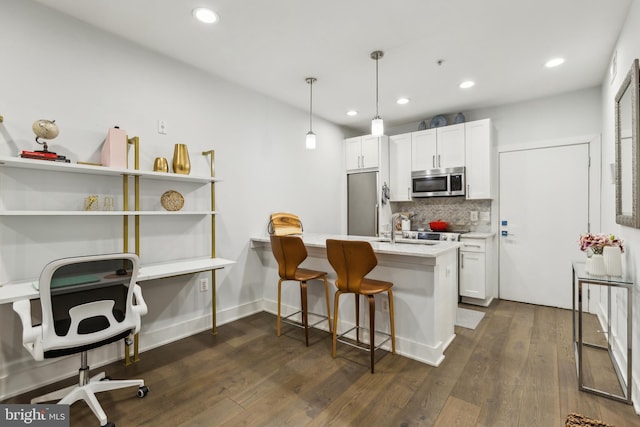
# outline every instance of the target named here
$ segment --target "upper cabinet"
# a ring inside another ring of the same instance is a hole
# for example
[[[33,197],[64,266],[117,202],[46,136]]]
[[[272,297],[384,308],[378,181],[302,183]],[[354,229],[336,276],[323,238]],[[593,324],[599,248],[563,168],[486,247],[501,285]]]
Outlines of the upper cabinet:
[[[465,123],[465,165],[467,189],[466,194],[466,199],[490,199],[493,197],[492,184],[492,170],[493,156],[492,152],[491,123],[491,119],[486,119]]]
[[[380,165],[380,150],[382,138],[387,138],[386,136],[376,137],[369,135],[350,138],[344,140],[345,144],[346,167],[347,171],[354,171],[364,169],[377,169]]]
[[[400,201],[411,201],[411,185],[412,133],[406,133],[389,137],[390,184],[389,182],[390,192],[390,200],[395,202]]]
[[[414,171],[441,168],[459,167],[465,165],[465,124],[458,124],[437,128],[429,129],[412,133],[412,151],[411,170]]]

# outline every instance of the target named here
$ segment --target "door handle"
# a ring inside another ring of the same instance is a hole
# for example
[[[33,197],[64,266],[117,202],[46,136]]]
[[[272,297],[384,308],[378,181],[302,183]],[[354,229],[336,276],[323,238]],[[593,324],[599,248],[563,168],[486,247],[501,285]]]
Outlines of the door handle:
[[[460,260],[460,267],[461,269],[464,268],[464,253],[461,253]]]
[[[408,187],[407,192],[407,198],[410,199],[411,199],[411,187]]]
[[[438,168],[442,167],[441,166],[441,161],[440,157],[442,156],[438,155]]]
[[[436,166],[436,157],[434,153],[432,160],[432,167],[435,168]]]

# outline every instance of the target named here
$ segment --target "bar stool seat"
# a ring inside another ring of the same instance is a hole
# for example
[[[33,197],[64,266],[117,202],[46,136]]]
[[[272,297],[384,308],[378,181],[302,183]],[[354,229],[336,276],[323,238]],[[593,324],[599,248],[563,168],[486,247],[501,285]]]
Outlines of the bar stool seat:
[[[365,277],[377,264],[377,258],[369,242],[363,241],[339,240],[329,239],[326,241],[327,257],[337,274],[335,285],[337,289],[334,300],[332,355],[335,359],[338,336],[337,331],[338,327],[339,299],[343,293],[353,293],[355,297],[355,316],[356,326],[340,336],[343,336],[355,328],[356,334],[356,347],[369,350],[371,373],[374,373],[375,333],[375,295],[386,292],[388,297],[389,309],[390,333],[383,343],[391,339],[392,354],[395,354],[395,333],[393,295],[392,291],[393,283],[386,281],[371,279]],[[369,305],[369,346],[361,346],[359,332],[361,328],[359,324],[359,295],[366,295]]]
[[[311,314],[321,317],[320,321],[311,325],[314,326],[322,321],[326,317],[330,332],[332,332],[332,327],[330,313],[330,305],[327,272],[302,268],[298,267],[307,257],[307,251],[301,238],[296,236],[286,235],[279,236],[275,235],[270,236],[273,255],[278,263],[280,280],[278,281],[277,324],[277,336],[281,336],[281,321],[298,327],[300,324],[288,320],[293,316],[301,314],[302,318],[301,326],[305,328],[305,345],[309,346],[309,335],[308,331],[309,327],[308,315]],[[282,283],[286,281],[296,281],[300,283],[301,303],[301,309],[283,318],[281,315],[281,301]],[[322,280],[324,284],[327,315],[319,315],[315,313],[309,313],[308,309],[307,292],[307,281],[316,280]]]

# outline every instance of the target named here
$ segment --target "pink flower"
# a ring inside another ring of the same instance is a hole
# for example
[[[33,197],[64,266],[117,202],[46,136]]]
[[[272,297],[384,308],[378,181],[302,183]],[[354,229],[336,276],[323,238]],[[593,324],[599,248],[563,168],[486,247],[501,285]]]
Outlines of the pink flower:
[[[600,233],[599,234],[587,233],[581,235],[578,241],[581,251],[586,251],[591,250],[595,253],[602,253],[603,248],[606,246],[619,247],[622,253],[624,252],[623,241],[612,234],[609,235]]]

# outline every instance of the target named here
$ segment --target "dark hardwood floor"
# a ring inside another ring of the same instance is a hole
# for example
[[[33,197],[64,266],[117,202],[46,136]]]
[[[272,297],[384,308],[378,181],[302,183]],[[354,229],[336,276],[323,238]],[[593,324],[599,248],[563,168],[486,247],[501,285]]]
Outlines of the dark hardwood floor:
[[[276,338],[274,315],[262,313],[219,327],[217,337],[205,332],[143,353],[140,362],[128,367],[116,362],[103,368],[112,378],[144,378],[151,391],[144,399],[136,398],[134,389],[101,393],[98,397],[110,420],[119,427],[140,426],[388,426],[563,426],[567,413],[576,412],[620,427],[640,425],[640,420],[631,406],[578,391],[572,340],[571,311],[497,300],[489,309],[467,306],[487,313],[475,331],[456,327],[457,337],[446,352],[446,359],[438,369],[382,350],[377,353],[376,374],[370,374],[367,353],[339,344],[337,358],[332,360],[330,334],[313,330],[308,348],[304,346],[302,330],[289,326],[284,328],[285,335]],[[606,358],[593,357],[588,360],[594,376],[587,378],[615,388]],[[71,407],[71,426],[99,425],[97,420],[84,403],[77,403]],[[3,403],[27,403],[32,397],[74,382],[74,378],[9,400]]]

